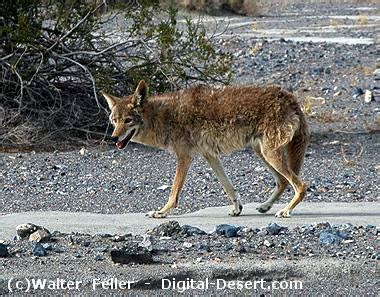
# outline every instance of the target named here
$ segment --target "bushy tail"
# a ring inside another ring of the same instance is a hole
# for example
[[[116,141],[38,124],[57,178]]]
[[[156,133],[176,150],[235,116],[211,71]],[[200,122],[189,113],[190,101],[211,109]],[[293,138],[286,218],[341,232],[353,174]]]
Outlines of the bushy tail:
[[[299,126],[298,130],[294,134],[292,140],[286,145],[287,161],[289,166],[296,175],[299,175],[304,160],[305,152],[309,143],[310,136],[306,119],[303,113],[300,110],[298,114],[299,118]]]

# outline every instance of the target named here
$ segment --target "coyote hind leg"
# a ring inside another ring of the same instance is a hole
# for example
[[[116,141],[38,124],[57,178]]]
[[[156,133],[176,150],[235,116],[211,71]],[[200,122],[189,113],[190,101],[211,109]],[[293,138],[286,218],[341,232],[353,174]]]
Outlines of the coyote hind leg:
[[[276,183],[276,186],[269,199],[267,200],[256,208],[257,211],[261,213],[265,213],[271,209],[273,205],[280,197],[286,188],[289,183],[288,182],[285,177],[280,174],[272,167],[270,163],[268,163],[264,157],[261,152],[260,147],[254,145],[254,149],[257,154],[267,166],[275,179]]]
[[[294,196],[290,202],[285,208],[281,210],[276,213],[276,217],[284,217],[282,218],[290,217],[290,215],[293,210],[304,197],[306,193],[306,186],[304,182],[299,179],[299,178],[293,171],[289,166],[287,161],[284,158],[282,153],[281,148],[277,149],[273,149],[269,147],[261,146],[261,152],[266,161],[280,174],[290,183],[293,188],[295,193]]]
[[[227,194],[233,205],[233,209],[230,211],[229,215],[234,216],[239,216],[243,208],[242,204],[239,200],[239,196],[236,192],[229,179],[226,175],[222,165],[218,157],[212,156],[207,154],[203,154],[204,158],[205,158],[217,177],[221,184],[226,194]]]

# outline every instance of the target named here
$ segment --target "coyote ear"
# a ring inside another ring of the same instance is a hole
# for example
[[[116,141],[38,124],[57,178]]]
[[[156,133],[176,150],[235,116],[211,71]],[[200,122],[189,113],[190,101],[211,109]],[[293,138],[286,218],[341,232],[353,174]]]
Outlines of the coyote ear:
[[[138,85],[134,93],[132,102],[136,108],[137,107],[142,106],[145,102],[148,96],[148,87],[144,80],[141,80]]]
[[[112,109],[117,102],[118,102],[118,98],[114,96],[107,94],[101,91],[102,96],[103,95],[107,102],[110,110],[112,110]]]

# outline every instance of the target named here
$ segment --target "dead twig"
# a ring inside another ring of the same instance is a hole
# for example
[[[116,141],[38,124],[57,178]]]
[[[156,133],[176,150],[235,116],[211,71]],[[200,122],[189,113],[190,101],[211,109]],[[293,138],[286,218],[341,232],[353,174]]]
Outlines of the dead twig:
[[[343,146],[341,146],[341,152],[343,159],[345,165],[348,166],[353,166],[357,165],[358,161],[364,152],[364,148],[362,144],[358,143],[357,143],[360,147],[360,151],[356,154],[354,154],[351,158],[347,158],[347,155],[345,151]]]

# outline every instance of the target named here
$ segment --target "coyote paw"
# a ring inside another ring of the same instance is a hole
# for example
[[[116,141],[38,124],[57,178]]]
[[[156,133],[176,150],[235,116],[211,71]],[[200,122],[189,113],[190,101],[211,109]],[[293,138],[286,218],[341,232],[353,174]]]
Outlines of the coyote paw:
[[[239,216],[241,214],[243,207],[240,203],[239,205],[239,209],[235,209],[237,208],[232,209],[229,213],[230,216]]]
[[[167,213],[161,213],[158,211],[151,211],[149,212],[145,215],[151,218],[165,218],[167,215]]]
[[[290,218],[291,216],[291,210],[285,208],[279,211],[275,214],[275,217],[282,218]]]
[[[272,205],[271,204],[267,204],[266,203],[262,204],[260,206],[256,207],[256,210],[261,213],[265,213],[269,211],[271,209]]]

